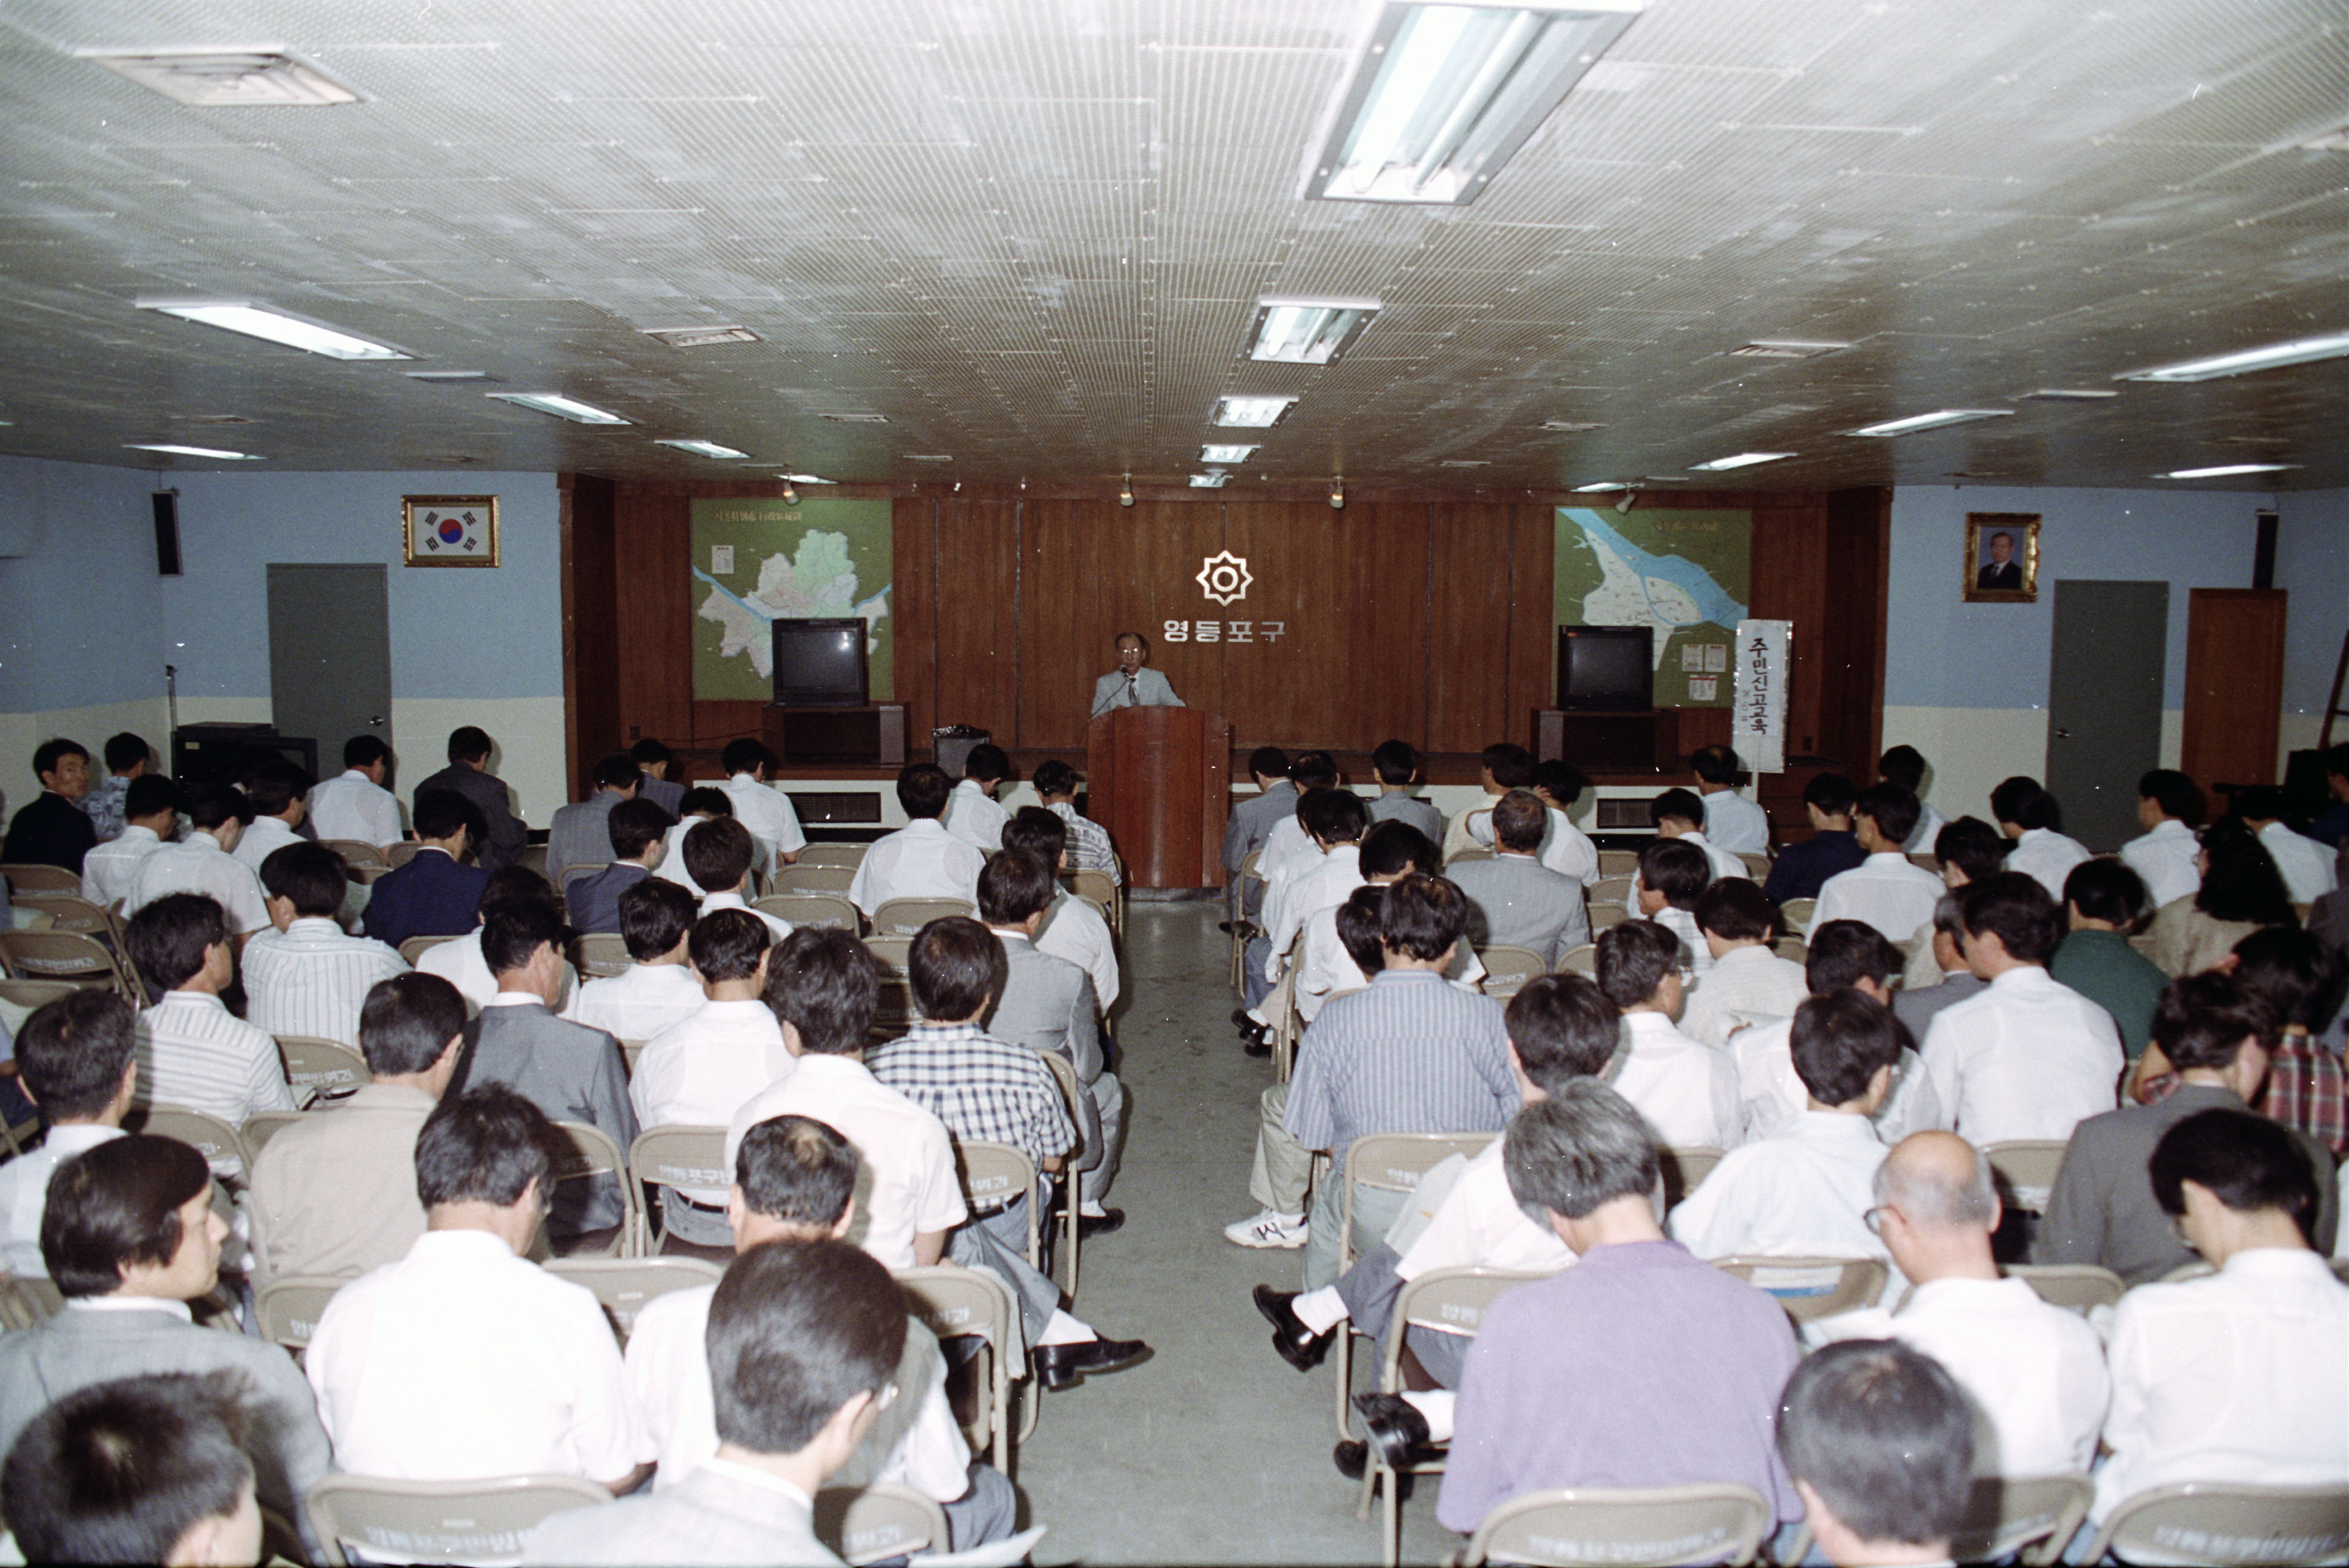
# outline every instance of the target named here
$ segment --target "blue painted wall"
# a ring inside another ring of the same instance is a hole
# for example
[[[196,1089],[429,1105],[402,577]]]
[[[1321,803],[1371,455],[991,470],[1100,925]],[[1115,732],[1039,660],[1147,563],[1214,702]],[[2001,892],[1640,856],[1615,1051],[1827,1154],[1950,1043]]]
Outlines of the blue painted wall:
[[[150,506],[151,475],[134,469],[0,457],[0,712],[26,712],[90,706],[161,696],[165,642],[155,573]]]
[[[2349,624],[2349,490],[2291,494],[2281,497],[2276,584],[2291,589],[2284,691],[2284,710],[2301,714],[2322,714]]]

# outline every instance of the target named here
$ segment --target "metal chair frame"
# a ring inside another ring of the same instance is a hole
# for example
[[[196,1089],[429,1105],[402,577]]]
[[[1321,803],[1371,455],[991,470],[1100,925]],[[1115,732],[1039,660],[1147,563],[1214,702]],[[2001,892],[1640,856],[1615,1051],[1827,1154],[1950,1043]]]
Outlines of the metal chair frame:
[[[1485,995],[1499,999],[1512,997],[1526,983],[1549,972],[1549,965],[1539,954],[1521,946],[1500,944],[1480,950],[1476,955],[1487,969],[1483,989]]]
[[[957,916],[976,918],[977,906],[967,899],[899,898],[885,901],[874,910],[870,923],[876,936],[911,938],[932,920]]]
[[[344,1276],[298,1275],[280,1276],[261,1286],[254,1300],[262,1336],[295,1353],[306,1348],[327,1305],[338,1291],[351,1281]]]
[[[2163,1556],[2216,1564],[2310,1564],[2337,1559],[2349,1550],[2349,1486],[2301,1487],[2188,1482],[2148,1489],[2123,1500],[2106,1518],[2082,1563],[2101,1563],[2108,1553],[2126,1557],[2132,1547],[2149,1549]],[[2215,1512],[2238,1533],[2220,1534],[2195,1516]]]
[[[361,1053],[337,1041],[315,1037],[278,1036],[276,1040],[289,1086],[297,1091],[307,1088],[313,1091],[311,1109],[328,1109],[372,1081],[372,1075]]]
[[[810,925],[843,929],[855,935],[863,930],[863,913],[843,894],[800,892],[783,892],[767,895],[755,902],[753,908],[784,920],[795,927]]]
[[[1981,1150],[1992,1167],[2000,1190],[1999,1198],[2007,1207],[2033,1212],[2044,1212],[2067,1146],[2064,1140],[2011,1140],[1988,1144]]]
[[[1889,1266],[1879,1258],[1743,1255],[1713,1260],[1713,1266],[1737,1275],[1775,1296],[1798,1325],[1874,1304],[1883,1295]],[[1781,1276],[1816,1275],[1834,1270],[1837,1278],[1827,1289],[1815,1293],[1779,1295],[1773,1283],[1791,1286],[1808,1282]]]
[[[1013,1377],[1011,1354],[1015,1306],[1007,1286],[992,1274],[946,1264],[893,1271],[896,1281],[908,1296],[914,1313],[941,1339],[975,1335],[985,1342],[988,1359],[981,1424],[963,1429],[972,1449],[990,1453],[994,1467],[1009,1474],[1012,1436],[1010,1385]]]
[[[863,1488],[823,1488],[814,1498],[814,1531],[818,1537],[853,1568],[926,1552],[945,1552],[950,1535],[944,1508],[926,1495],[900,1483],[876,1482]]]
[[[669,1124],[642,1130],[632,1142],[626,1158],[627,1183],[633,1191],[643,1186],[721,1188],[730,1187],[733,1176],[725,1160],[726,1128],[718,1126]],[[657,1252],[658,1241],[654,1234],[653,1202],[640,1199],[632,1212],[630,1232],[620,1255],[628,1259],[651,1259]]]
[[[585,933],[569,944],[569,957],[583,978],[601,978],[625,974],[634,962],[626,948],[625,937],[615,933]]]
[[[650,1302],[667,1293],[718,1282],[724,1271],[714,1263],[698,1258],[678,1256],[625,1256],[616,1258],[602,1257],[554,1258],[542,1265],[547,1273],[590,1289],[611,1320],[616,1337],[625,1348],[636,1315]]]
[[[554,1125],[568,1137],[580,1163],[554,1174],[554,1181],[582,1180],[609,1173],[616,1178],[623,1198],[623,1216],[618,1234],[603,1251],[566,1255],[604,1256],[627,1256],[628,1236],[641,1226],[641,1194],[631,1176],[626,1156],[609,1134],[589,1123],[563,1120]]]

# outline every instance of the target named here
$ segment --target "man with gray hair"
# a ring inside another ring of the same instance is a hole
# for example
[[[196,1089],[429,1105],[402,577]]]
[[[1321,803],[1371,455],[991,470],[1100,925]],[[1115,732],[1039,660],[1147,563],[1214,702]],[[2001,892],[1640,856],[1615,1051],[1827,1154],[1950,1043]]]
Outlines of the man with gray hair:
[[[1787,1385],[1778,1419],[1777,1444],[1802,1498],[1818,1553],[1837,1568],[1901,1564],[1941,1564],[1952,1562],[1951,1539],[1965,1517],[1977,1460],[1963,1396],[1946,1369],[1928,1357],[1898,1343],[1858,1342],[1830,1347],[1806,1359]]]

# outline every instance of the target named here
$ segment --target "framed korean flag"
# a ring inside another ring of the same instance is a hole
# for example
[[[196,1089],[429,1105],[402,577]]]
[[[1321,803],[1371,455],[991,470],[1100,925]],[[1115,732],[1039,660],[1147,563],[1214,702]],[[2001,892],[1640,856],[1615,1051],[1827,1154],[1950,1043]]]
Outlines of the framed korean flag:
[[[404,561],[407,566],[463,566],[497,567],[501,560],[496,496],[403,496]]]

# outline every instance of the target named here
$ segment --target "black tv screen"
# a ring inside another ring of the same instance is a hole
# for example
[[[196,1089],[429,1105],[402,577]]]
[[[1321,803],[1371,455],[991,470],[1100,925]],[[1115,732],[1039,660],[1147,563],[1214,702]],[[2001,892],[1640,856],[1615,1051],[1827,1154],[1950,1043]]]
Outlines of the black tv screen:
[[[789,707],[857,707],[867,703],[868,682],[865,621],[861,618],[779,619],[771,624],[774,702]]]
[[[1651,627],[1562,626],[1558,629],[1557,701],[1561,711],[1643,711],[1652,708],[1653,633]]]

